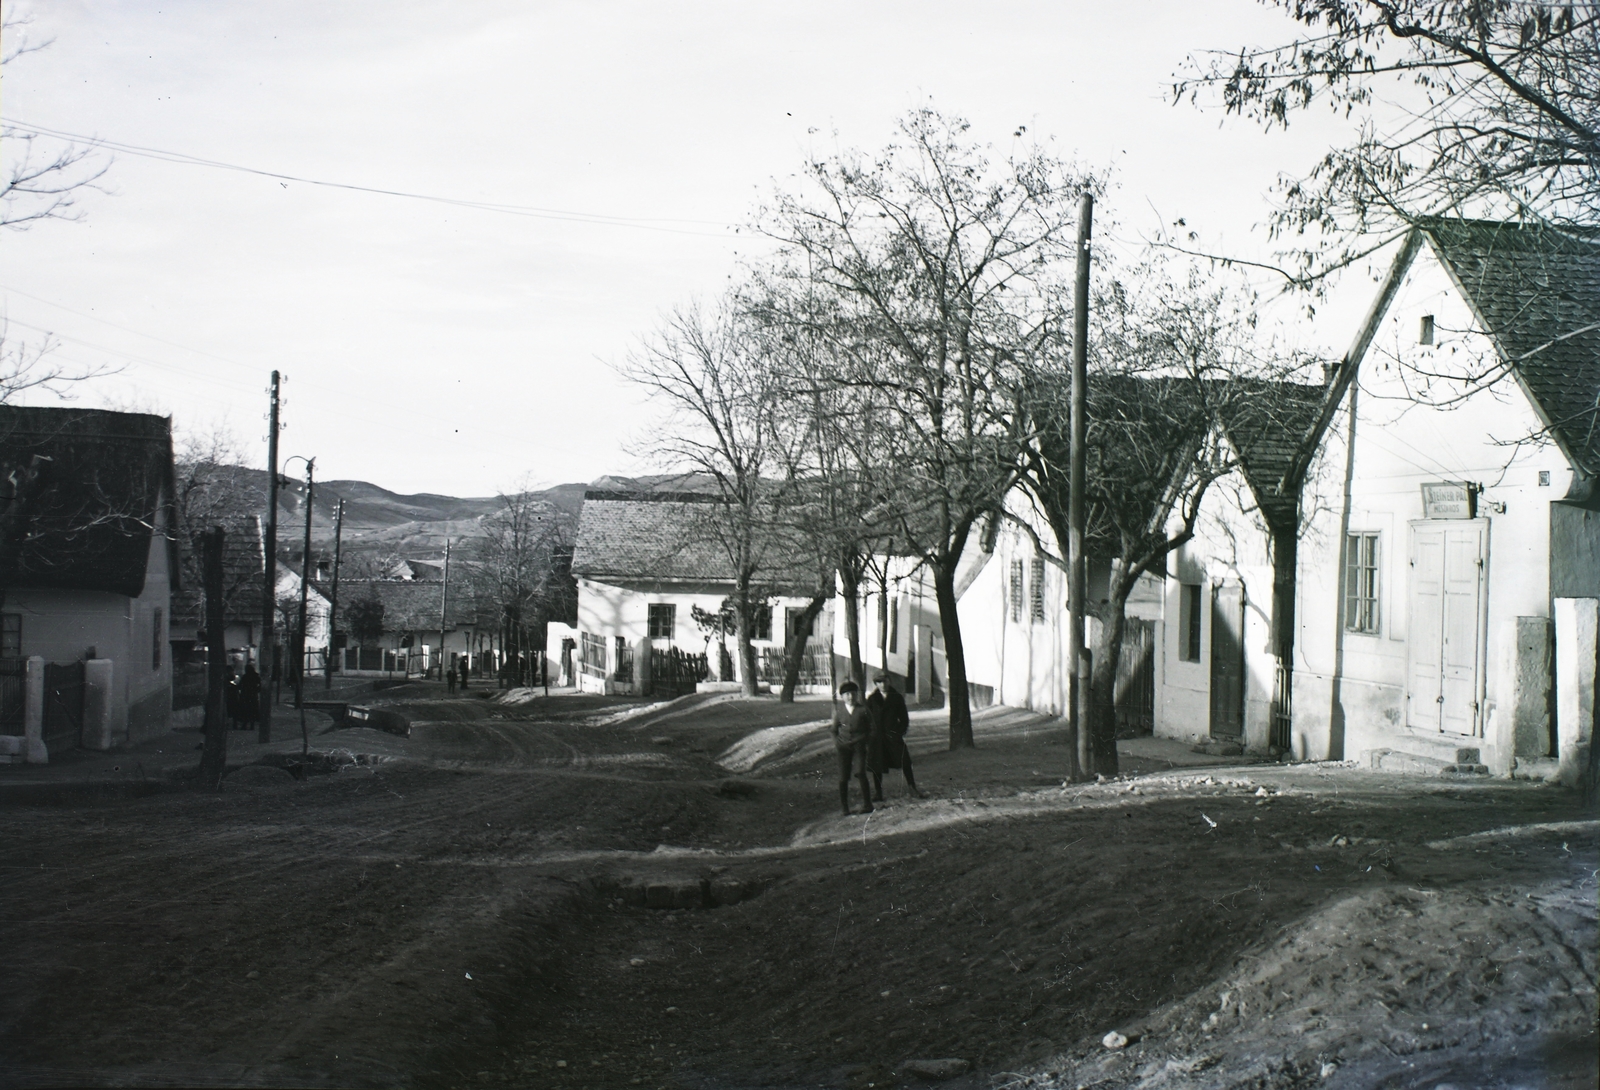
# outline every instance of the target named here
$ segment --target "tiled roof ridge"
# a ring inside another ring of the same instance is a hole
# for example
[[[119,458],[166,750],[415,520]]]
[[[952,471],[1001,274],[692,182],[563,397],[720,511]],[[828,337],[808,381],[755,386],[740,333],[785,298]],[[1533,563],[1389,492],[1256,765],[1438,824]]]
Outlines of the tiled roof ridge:
[[[585,501],[702,503],[716,503],[723,502],[723,497],[712,493],[698,492],[635,490],[587,489],[583,497]]]

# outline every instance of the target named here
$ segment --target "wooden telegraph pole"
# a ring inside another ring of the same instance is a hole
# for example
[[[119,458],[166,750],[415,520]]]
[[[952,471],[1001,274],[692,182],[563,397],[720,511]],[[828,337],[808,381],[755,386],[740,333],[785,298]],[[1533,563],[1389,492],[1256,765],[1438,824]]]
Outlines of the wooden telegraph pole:
[[[443,578],[441,596],[441,612],[439,658],[439,678],[441,682],[445,681],[444,671],[446,667],[445,644],[447,621],[448,588],[450,553],[450,542],[447,536],[443,570]]]
[[[263,615],[261,641],[258,655],[262,684],[258,723],[258,743],[270,742],[273,691],[271,676],[275,655],[274,642],[277,514],[278,496],[278,443],[280,427],[280,373],[275,370],[271,373],[268,445],[268,498],[263,536],[264,564]]]
[[[1073,778],[1087,778],[1092,764],[1088,716],[1090,670],[1085,645],[1086,580],[1085,537],[1085,512],[1086,372],[1089,298],[1090,244],[1093,198],[1086,192],[1080,200],[1074,295],[1069,466],[1069,722],[1075,745]]]
[[[298,627],[296,655],[294,666],[295,688],[295,707],[301,710],[302,725],[304,725],[303,696],[306,649],[306,629],[311,562],[311,540],[314,488],[314,458],[307,460],[304,537],[303,542],[300,598],[298,610]]]
[[[333,664],[337,630],[336,623],[341,558],[343,501],[342,497],[338,502],[336,510],[335,541],[335,548],[330,595],[328,649],[325,659],[325,688],[331,689],[334,671]]]

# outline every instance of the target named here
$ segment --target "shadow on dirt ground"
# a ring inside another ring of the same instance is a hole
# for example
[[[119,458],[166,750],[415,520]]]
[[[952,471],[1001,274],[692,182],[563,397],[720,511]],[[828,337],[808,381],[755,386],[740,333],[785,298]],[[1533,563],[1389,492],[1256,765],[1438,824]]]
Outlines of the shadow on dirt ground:
[[[1066,755],[1053,721],[998,709],[979,716],[977,750],[947,751],[940,716],[918,713],[910,737],[923,799],[909,799],[896,772],[874,813],[841,818],[823,729],[828,703],[696,698],[665,707],[563,695],[511,703],[414,687],[387,703],[410,719],[409,738],[357,728],[315,738],[332,772],[286,781],[242,769],[215,792],[5,806],[7,953],[0,974],[0,1084],[19,1087],[79,1085],[676,1087],[1075,1087],[1574,1087],[1595,1085],[1597,824],[1563,788],[1501,781],[1404,778],[1333,765],[1172,767],[1174,752],[1148,747],[1125,762],[1144,774],[1097,785],[1065,785]]]

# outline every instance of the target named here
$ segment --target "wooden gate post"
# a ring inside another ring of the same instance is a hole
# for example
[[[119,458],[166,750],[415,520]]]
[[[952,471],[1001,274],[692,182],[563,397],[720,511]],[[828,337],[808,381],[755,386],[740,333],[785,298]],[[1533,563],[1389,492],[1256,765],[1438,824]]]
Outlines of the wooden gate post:
[[[24,714],[24,757],[27,764],[48,764],[48,750],[43,740],[44,682],[44,659],[38,655],[27,658],[26,670]]]

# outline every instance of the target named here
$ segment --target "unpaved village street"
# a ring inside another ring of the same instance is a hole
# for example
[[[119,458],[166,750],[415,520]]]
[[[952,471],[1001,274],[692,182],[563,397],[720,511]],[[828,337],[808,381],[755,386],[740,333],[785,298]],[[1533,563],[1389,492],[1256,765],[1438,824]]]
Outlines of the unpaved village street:
[[[926,800],[908,799],[896,772],[874,814],[839,817],[822,702],[689,698],[668,708],[569,695],[513,703],[416,684],[382,695],[413,722],[409,738],[358,728],[313,736],[330,769],[297,779],[261,766],[232,773],[221,791],[2,793],[4,958],[0,958],[0,1086],[295,1086],[787,1088],[977,1087],[1593,1087],[1596,1083],[1596,823],[1566,788],[1520,782],[1376,775],[1336,764],[1183,766],[1131,753],[1117,782],[1064,786],[1066,755],[1055,721],[998,708],[978,715],[978,749],[947,753],[942,713],[917,713],[910,738]]]

